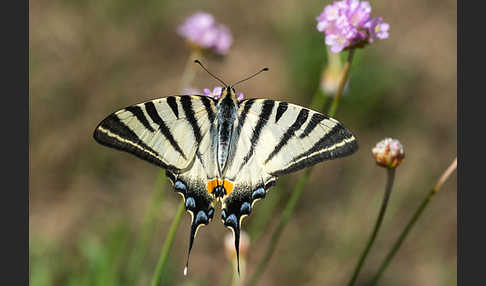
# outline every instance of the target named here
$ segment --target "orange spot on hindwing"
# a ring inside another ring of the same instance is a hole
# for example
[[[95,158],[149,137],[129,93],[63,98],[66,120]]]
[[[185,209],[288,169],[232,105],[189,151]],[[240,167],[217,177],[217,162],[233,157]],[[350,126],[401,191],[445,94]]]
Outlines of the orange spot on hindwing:
[[[225,195],[230,195],[234,188],[234,184],[231,181],[225,180],[224,179],[222,183],[220,179],[215,179],[211,180],[208,180],[207,183],[207,191],[208,193],[213,195],[220,196],[220,194],[216,193],[217,194],[212,194],[218,189],[215,189],[219,186],[224,188]]]
[[[231,182],[227,180],[224,180],[223,185],[224,189],[225,188],[227,196],[228,194],[229,196],[232,192],[234,187],[234,184]]]

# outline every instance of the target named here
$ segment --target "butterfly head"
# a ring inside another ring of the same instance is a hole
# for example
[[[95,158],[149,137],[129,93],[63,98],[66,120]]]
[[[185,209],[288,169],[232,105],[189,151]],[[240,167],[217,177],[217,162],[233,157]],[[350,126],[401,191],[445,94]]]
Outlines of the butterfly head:
[[[256,76],[262,72],[270,70],[266,67],[262,68],[261,70],[233,84],[229,85],[228,85],[222,80],[218,77],[213,74],[208,70],[206,68],[200,61],[196,59],[194,62],[198,64],[210,75],[224,85],[224,89],[222,91],[221,98],[228,97],[230,97],[236,99],[236,93],[234,87],[235,86]]]
[[[232,86],[228,86],[224,88],[223,87],[220,98],[223,100],[226,98],[228,100],[230,100],[234,102],[237,102],[237,99],[235,90]]]

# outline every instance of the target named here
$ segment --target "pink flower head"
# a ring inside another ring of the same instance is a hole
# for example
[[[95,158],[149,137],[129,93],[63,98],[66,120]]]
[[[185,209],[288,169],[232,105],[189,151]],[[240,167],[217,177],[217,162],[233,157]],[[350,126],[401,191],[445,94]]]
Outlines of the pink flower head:
[[[370,34],[371,35],[370,39],[376,38],[380,39],[384,39],[388,38],[389,34],[388,33],[389,28],[389,24],[384,22],[383,21],[382,17],[378,17],[371,20],[367,23],[367,27],[369,28]]]
[[[186,19],[186,21],[177,28],[178,34],[185,38],[191,43],[203,49],[212,49],[217,53],[222,54],[226,54],[231,46],[233,39],[230,30],[225,26],[216,22],[211,14],[202,12],[198,12]]]
[[[203,93],[205,96],[209,96],[217,99],[221,97],[222,92],[223,88],[219,86],[217,86],[211,90],[207,88],[206,87],[203,91]]]
[[[352,0],[343,0],[341,1],[336,1],[324,7],[323,12],[316,18],[317,22],[317,30],[324,33],[326,38],[325,43],[329,45],[332,52],[337,53],[347,48],[354,47],[362,47],[368,43],[372,43],[375,38],[382,39],[386,39],[388,35],[389,24],[383,22],[381,17],[370,19],[371,7],[368,1]]]
[[[220,98],[222,94],[223,88],[219,86],[217,86],[213,88],[213,90],[206,88],[203,91],[203,95],[213,97],[213,98],[218,99]],[[239,102],[240,101],[244,99],[243,93],[237,93],[236,96]]]

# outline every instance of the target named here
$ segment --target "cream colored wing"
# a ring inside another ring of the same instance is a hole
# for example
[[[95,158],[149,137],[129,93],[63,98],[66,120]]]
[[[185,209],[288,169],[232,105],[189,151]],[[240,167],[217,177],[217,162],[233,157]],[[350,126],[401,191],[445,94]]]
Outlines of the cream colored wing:
[[[192,163],[198,147],[204,136],[209,130],[214,120],[216,105],[212,98],[203,96],[172,96],[142,103],[124,108],[112,114],[102,121],[94,131],[94,139],[104,145],[128,152],[166,169],[177,172],[186,168]]]

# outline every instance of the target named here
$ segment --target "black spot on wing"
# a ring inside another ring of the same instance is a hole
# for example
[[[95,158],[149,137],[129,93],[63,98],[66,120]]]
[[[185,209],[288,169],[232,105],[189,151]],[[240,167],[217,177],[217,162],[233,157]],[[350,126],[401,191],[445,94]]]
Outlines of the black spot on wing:
[[[286,145],[292,136],[294,136],[295,132],[300,129],[303,124],[304,124],[308,117],[309,111],[308,109],[301,109],[295,121],[287,130],[283,135],[280,140],[280,141],[272,152],[265,161],[265,163],[266,163],[271,160],[274,156],[278,154],[282,148]]]
[[[159,115],[153,102],[149,101],[144,104],[147,112],[150,117],[152,121],[159,125],[159,129],[161,132],[166,138],[174,149],[185,159],[187,159],[184,153],[180,147],[178,143],[174,138],[172,134],[167,126],[163,120]]]
[[[278,121],[285,112],[286,111],[288,107],[288,103],[286,102],[280,102],[278,106],[275,121],[276,124]]]
[[[143,113],[143,111],[140,106],[135,105],[134,106],[130,106],[125,108],[125,110],[133,114],[144,126],[146,128],[152,132],[156,131],[152,128],[152,127]]]
[[[178,105],[177,106],[176,98],[173,96],[171,96],[166,99],[167,103],[173,112],[177,119],[179,118]]]

